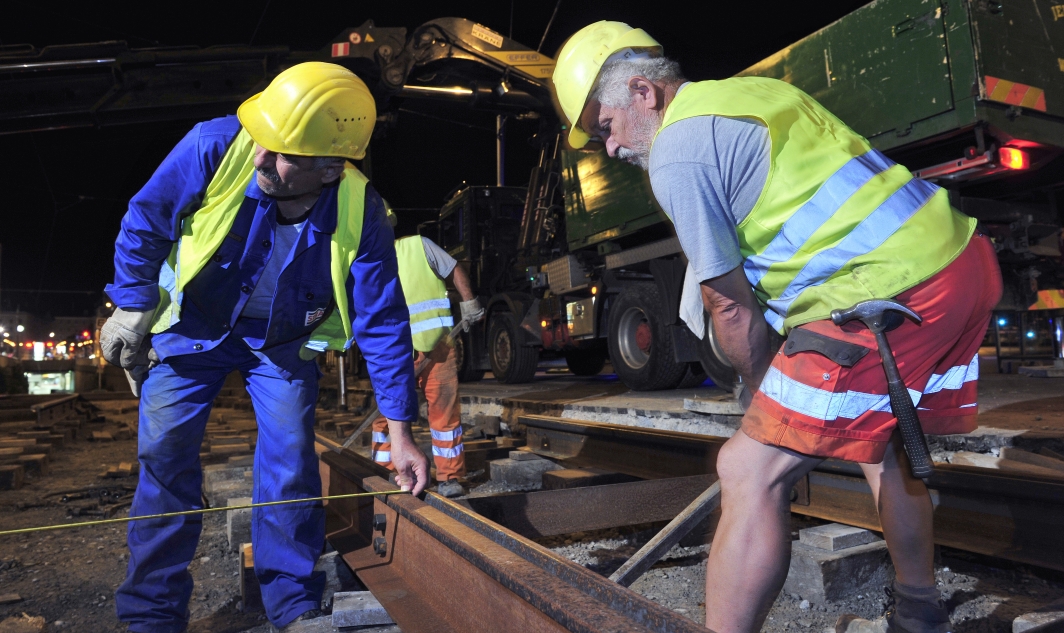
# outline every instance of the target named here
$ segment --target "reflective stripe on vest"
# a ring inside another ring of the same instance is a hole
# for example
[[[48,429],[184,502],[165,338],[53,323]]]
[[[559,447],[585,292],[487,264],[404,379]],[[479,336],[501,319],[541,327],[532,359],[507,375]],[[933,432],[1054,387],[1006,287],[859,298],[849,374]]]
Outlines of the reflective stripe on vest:
[[[669,105],[663,117],[662,128],[686,118],[711,115],[758,120],[768,128],[771,145],[769,174],[753,211],[736,227],[745,273],[763,309],[767,322],[780,332],[807,322],[828,318],[832,309],[845,308],[865,299],[893,297],[933,276],[962,252],[975,228],[975,220],[951,209],[945,190],[913,178],[905,168],[895,164],[806,94],[781,81],[759,77],[744,77],[688,84]]]
[[[159,277],[160,303],[153,319],[152,333],[162,332],[179,322],[184,286],[200,272],[228,234],[245,199],[244,192],[255,173],[254,160],[255,143],[245,129],[241,129],[229,146],[207,188],[200,208],[182,221],[182,235],[161,268]],[[305,346],[319,352],[328,349],[347,350],[354,340],[348,308],[346,282],[360,243],[368,178],[347,162],[337,192],[337,228],[331,239],[331,259],[330,274],[336,308],[313,332]]]
[[[408,236],[395,241],[395,245],[398,261],[399,274],[410,316],[410,325],[414,349],[426,353],[432,351],[439,339],[447,333],[454,323],[445,285],[432,269],[425,253],[423,242],[421,236]]]

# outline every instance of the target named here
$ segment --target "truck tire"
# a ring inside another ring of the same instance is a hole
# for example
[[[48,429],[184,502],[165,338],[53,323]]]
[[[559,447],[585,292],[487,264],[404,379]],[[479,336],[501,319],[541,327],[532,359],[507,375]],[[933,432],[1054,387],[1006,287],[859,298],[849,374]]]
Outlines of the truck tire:
[[[706,333],[699,342],[698,354],[702,368],[715,385],[727,391],[733,391],[738,378],[735,371],[721,349],[712,326],[712,321],[709,315],[705,313],[705,323]]]
[[[692,362],[687,365],[686,371],[676,388],[679,389],[686,389],[698,387],[707,379],[707,374],[704,370],[700,362]]]
[[[679,383],[687,370],[687,363],[679,363],[674,360],[671,334],[668,330],[666,317],[659,312],[664,304],[655,285],[649,284],[633,285],[617,296],[610,308],[610,317],[608,342],[610,359],[614,370],[625,385],[634,390],[641,391],[671,389]]]
[[[455,338],[454,342],[457,374],[459,382],[475,382],[479,381],[483,378],[485,371],[476,369],[474,365],[473,352],[469,342],[470,332],[462,332]]]
[[[508,312],[498,312],[491,317],[488,338],[489,356],[493,374],[498,381],[504,383],[525,383],[531,381],[537,369],[539,352],[537,348],[521,345],[522,334],[513,315]]]
[[[606,350],[601,348],[595,348],[591,349],[579,349],[566,351],[565,356],[566,362],[570,372],[578,376],[593,376],[599,374],[602,370],[605,364],[606,358]]]

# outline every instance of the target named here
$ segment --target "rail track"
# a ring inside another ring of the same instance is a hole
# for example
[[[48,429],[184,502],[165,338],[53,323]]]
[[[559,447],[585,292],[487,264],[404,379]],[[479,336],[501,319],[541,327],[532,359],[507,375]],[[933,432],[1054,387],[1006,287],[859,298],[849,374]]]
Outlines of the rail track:
[[[466,499],[456,502],[426,493],[424,500],[405,496],[328,503],[328,539],[407,633],[435,631],[475,632],[482,631],[666,632],[705,631],[694,622],[555,554],[529,539],[545,536],[670,520],[716,479],[713,466],[723,438],[532,415],[517,418],[526,435],[526,448],[571,467],[593,466],[642,478],[634,482]],[[1064,571],[1064,482],[1016,476],[963,466],[939,465],[929,483],[935,508],[935,542],[963,550]],[[871,493],[857,466],[828,459],[802,482],[792,493],[793,513],[879,530]],[[322,453],[323,489],[328,495],[393,489],[383,468],[351,451]],[[465,586],[460,609],[447,587]]]

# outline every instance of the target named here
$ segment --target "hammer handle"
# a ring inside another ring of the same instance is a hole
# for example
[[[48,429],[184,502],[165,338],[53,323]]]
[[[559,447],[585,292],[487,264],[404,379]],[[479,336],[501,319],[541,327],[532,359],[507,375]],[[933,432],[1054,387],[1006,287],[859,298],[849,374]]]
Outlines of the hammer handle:
[[[902,436],[904,448],[910,462],[911,473],[915,478],[924,479],[933,475],[933,464],[923,431],[918,418],[917,412],[908,391],[901,378],[885,333],[877,332],[876,337],[887,379],[889,398],[892,412],[896,419]]]

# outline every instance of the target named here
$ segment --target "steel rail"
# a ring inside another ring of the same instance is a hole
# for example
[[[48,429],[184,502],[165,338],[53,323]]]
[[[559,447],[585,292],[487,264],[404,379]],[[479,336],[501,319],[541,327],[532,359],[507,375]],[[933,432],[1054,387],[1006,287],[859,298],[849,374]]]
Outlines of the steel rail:
[[[326,505],[328,539],[406,633],[439,632],[472,633],[499,631],[601,633],[694,633],[707,630],[690,620],[561,557],[512,531],[487,520],[462,505],[429,493],[424,500],[403,495],[372,501],[358,500],[330,502]],[[396,489],[379,475],[388,475],[378,465],[349,451],[337,452],[322,452],[323,491],[331,495],[362,491],[375,492]],[[465,587],[461,599],[456,601],[452,587]]]
[[[953,548],[1064,571],[1064,481],[1052,478],[1024,477],[979,468],[936,463],[936,473],[927,481],[934,506],[934,542]],[[684,477],[715,472],[715,458],[726,438],[533,415],[518,416],[526,434],[526,446],[537,453],[572,465],[593,466],[646,478]],[[792,496],[791,512],[881,531],[871,492],[858,465],[827,459],[801,483]]]

